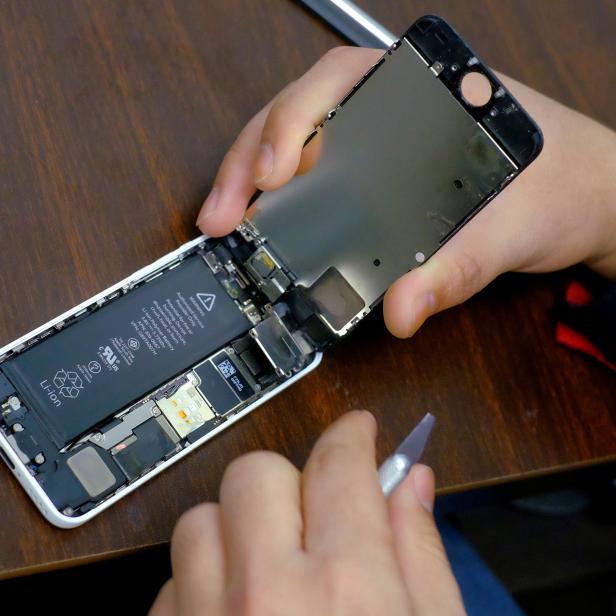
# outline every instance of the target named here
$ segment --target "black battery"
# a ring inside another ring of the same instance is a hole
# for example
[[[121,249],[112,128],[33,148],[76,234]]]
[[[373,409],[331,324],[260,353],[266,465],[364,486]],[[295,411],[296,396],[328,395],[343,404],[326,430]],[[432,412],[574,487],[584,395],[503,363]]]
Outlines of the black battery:
[[[3,364],[2,369],[18,391],[24,401],[41,419],[58,445],[62,446],[152,391],[247,331],[252,325],[223,289],[199,254],[185,258],[181,264],[91,312]]]

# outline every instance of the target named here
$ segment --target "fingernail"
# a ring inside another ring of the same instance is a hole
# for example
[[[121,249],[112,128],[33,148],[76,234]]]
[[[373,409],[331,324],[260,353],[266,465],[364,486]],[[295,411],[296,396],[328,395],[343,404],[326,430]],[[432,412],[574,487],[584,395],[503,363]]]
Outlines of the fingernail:
[[[436,298],[434,292],[429,292],[417,297],[411,304],[411,311],[409,315],[408,330],[405,337],[409,337],[415,334],[417,330],[421,327],[428,317],[433,314],[436,306]]]
[[[416,497],[424,508],[432,514],[434,503],[435,493],[434,478],[434,474],[431,468],[425,465],[417,464],[413,470],[413,486]]]
[[[196,224],[200,226],[203,221],[210,217],[214,213],[217,208],[219,200],[219,188],[215,186],[211,191],[204,203],[198,216]]]
[[[425,315],[426,317],[433,312],[436,304],[436,300],[434,292],[429,292],[420,296],[415,300],[414,305],[414,309],[417,314]]]
[[[268,143],[263,143],[260,147],[258,155],[256,160],[254,173],[255,183],[258,183],[267,178],[272,173],[273,167],[273,147]]]
[[[366,410],[360,410],[361,414],[362,414],[366,421],[366,422],[370,424],[370,429],[374,437],[376,437],[378,427],[377,426],[377,422],[375,417],[370,411]]]

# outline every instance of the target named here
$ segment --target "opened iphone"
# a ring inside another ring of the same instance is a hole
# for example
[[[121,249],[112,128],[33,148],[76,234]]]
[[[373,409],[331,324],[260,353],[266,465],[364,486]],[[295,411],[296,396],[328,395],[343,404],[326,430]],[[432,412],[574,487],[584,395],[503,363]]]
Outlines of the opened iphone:
[[[257,195],[239,229],[223,238],[200,237],[0,350],[0,453],[43,515],[53,524],[67,528],[82,524],[315,368],[324,350],[355,327],[379,302],[388,286],[398,277],[427,259],[538,155],[542,145],[541,132],[517,102],[455,32],[440,18],[430,16],[419,19],[328,115],[307,141],[303,155],[308,171],[277,191]],[[460,83],[469,72],[479,73],[490,83],[489,101],[474,106],[462,94]]]

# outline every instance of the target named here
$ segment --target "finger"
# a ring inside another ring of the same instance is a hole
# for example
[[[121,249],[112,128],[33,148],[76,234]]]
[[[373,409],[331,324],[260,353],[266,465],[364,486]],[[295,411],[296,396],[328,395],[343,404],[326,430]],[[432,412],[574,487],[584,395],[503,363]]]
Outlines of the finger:
[[[434,614],[446,614],[450,616],[463,616],[465,612],[457,583],[454,577],[432,515],[432,508],[434,500],[434,474],[429,467],[422,465],[415,465],[408,476],[393,493],[388,501],[391,524],[393,531],[397,556],[413,607],[413,614],[417,616],[426,616]]]
[[[311,170],[316,165],[320,158],[322,151],[322,133],[315,133],[302,149],[299,163],[295,175],[299,176],[304,174]]]
[[[259,451],[242,456],[229,465],[224,475],[220,490],[220,501],[224,534],[230,570],[236,570],[256,562],[263,564],[269,561],[286,561],[295,552],[301,552],[303,526],[300,497],[300,478],[298,470],[285,458],[272,452]]]
[[[343,416],[328,428],[318,440],[307,462],[302,478],[302,491],[305,521],[305,547],[308,552],[334,555],[359,553],[373,555],[386,547],[390,550],[392,538],[389,529],[386,503],[380,488],[375,460],[375,448],[376,424],[371,414],[365,411],[354,411]]]
[[[463,302],[479,291],[500,274],[511,269],[518,260],[522,244],[515,236],[515,228],[508,228],[507,209],[515,206],[506,195],[501,195],[495,202],[482,211],[424,264],[395,281],[384,295],[384,318],[389,331],[400,338],[411,337],[430,315]]]
[[[253,176],[252,167],[257,151],[263,126],[271,105],[271,102],[255,116],[251,120],[242,131],[223,159],[213,184],[213,188],[205,201],[197,218],[197,225],[204,234],[212,236],[220,236],[231,232],[240,223],[249,200],[256,190]]]
[[[297,157],[296,170],[304,140],[330,108],[345,94],[382,52],[375,50],[362,50],[354,49],[350,52],[333,50],[327,54],[304,76],[284,90],[248,123],[225,157],[214,182],[214,186],[203,206],[197,220],[198,227],[207,235],[218,236],[231,232],[241,221],[247,204],[255,190],[255,160],[260,149],[261,137],[265,122],[272,105],[286,97],[290,89],[289,102],[298,101],[299,105],[289,107],[285,102],[274,117],[273,126],[277,125],[287,110],[291,114],[287,119],[292,127],[300,123],[303,136],[293,155]],[[308,116],[313,118],[309,126],[304,123]],[[308,115],[303,111],[306,106],[312,106]],[[293,176],[291,171],[280,185]],[[293,118],[294,111],[299,113],[299,119]],[[306,94],[305,106],[300,103]],[[268,147],[263,149],[267,157]],[[265,182],[269,189],[274,186]],[[291,129],[292,135],[298,136]]]
[[[335,106],[378,58],[384,54],[382,50],[339,47],[329,51],[305,74],[282,91],[275,100],[264,125],[258,154],[254,164],[254,174],[255,184],[262,190],[272,190],[281,186],[294,176],[299,166],[303,146],[307,138],[329,110]]]
[[[175,591],[173,579],[169,579],[162,587],[148,613],[148,616],[174,616],[177,612],[175,602]]]
[[[182,515],[174,530],[171,545],[171,554],[177,613],[184,614],[206,613],[214,615],[222,613],[225,583],[225,574],[226,560],[219,506],[214,503],[204,503],[191,509]]]

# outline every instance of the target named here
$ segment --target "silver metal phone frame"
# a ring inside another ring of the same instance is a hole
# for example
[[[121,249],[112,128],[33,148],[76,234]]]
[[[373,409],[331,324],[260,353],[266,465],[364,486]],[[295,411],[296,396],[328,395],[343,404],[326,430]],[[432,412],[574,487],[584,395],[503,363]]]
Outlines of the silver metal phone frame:
[[[322,352],[316,352],[312,361],[299,372],[264,395],[244,409],[233,415],[217,427],[167,460],[161,463],[133,482],[121,488],[114,494],[86,513],[78,516],[66,516],[58,510],[47,495],[42,487],[13,449],[4,435],[0,431],[0,448],[13,467],[7,466],[23,487],[30,498],[45,518],[55,526],[66,529],[79,526],[90,520],[177,461],[191,452],[306,375],[318,366],[322,358]],[[205,243],[206,236],[199,236],[137,271],[115,284],[1,348],[0,349],[0,362],[12,351],[20,350],[30,340],[54,328],[112,294],[123,289],[128,289],[184,257],[187,253]]]

